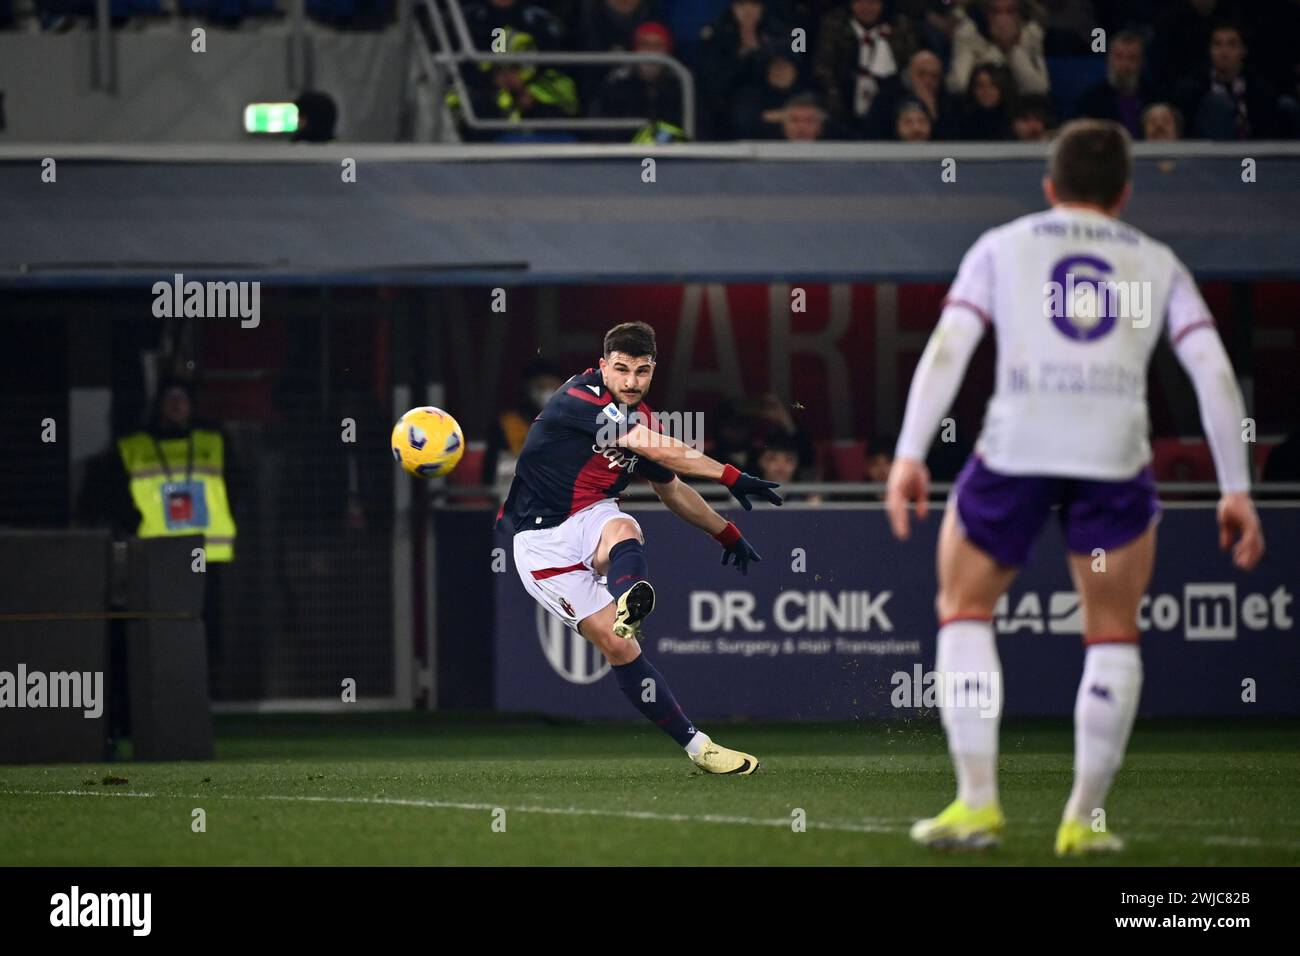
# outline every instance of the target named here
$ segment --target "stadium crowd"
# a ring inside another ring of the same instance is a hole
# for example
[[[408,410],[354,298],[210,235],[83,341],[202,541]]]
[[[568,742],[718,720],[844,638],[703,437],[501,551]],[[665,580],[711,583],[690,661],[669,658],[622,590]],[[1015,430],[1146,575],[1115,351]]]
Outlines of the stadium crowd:
[[[1138,139],[1249,140],[1300,136],[1300,4],[1291,0],[1176,0],[1127,3],[1086,0],[597,0],[544,3],[534,0],[474,0],[466,7],[477,45],[487,49],[494,28],[506,28],[514,41],[545,50],[669,52],[688,66],[695,76],[701,139],[874,140],[1039,140],[1049,137],[1059,121],[1079,115],[1116,119]],[[616,69],[593,82],[576,74],[566,85],[563,70],[498,69],[496,87],[528,88],[529,79],[550,91],[563,84],[564,96],[530,96],[532,109],[519,109],[517,98],[490,116],[635,116],[652,120],[639,139],[679,140],[682,98],[677,78],[661,66],[643,64]]]
[[[476,48],[491,50],[496,29],[508,52],[642,52],[670,54],[694,75],[700,140],[1038,140],[1049,138],[1058,123],[1078,115],[1116,119],[1138,139],[1252,140],[1300,137],[1300,0],[449,0],[460,5]],[[512,120],[576,117],[647,118],[646,127],[588,135],[606,141],[670,141],[684,139],[681,83],[673,70],[643,63],[615,68],[500,66],[462,69],[477,117]],[[111,0],[115,21],[175,11],[230,26],[248,18],[283,15],[288,0]],[[338,27],[368,29],[392,20],[396,0],[306,0],[308,15]],[[0,0],[0,28],[13,24],[17,4],[30,4],[44,29],[65,29],[74,18],[93,14],[94,0]],[[521,133],[483,133],[461,123],[465,138],[524,138]],[[428,42],[435,43],[424,4],[414,10]],[[530,138],[573,139],[574,135],[548,131]],[[454,94],[447,103],[460,116],[462,106]]]

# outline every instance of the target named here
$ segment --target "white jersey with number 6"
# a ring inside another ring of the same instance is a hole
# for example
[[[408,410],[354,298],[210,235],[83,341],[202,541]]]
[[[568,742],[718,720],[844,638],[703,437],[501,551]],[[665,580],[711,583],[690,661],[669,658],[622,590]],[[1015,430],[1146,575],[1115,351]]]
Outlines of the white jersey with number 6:
[[[1146,393],[1147,367],[1160,334],[1165,333],[1174,345],[1194,330],[1214,322],[1189,273],[1168,246],[1117,220],[1086,208],[1058,206],[987,231],[967,253],[944,303],[948,308],[967,308],[995,332],[997,348],[997,380],[975,450],[991,469],[1008,475],[1039,474],[1107,480],[1129,479],[1151,461]]]

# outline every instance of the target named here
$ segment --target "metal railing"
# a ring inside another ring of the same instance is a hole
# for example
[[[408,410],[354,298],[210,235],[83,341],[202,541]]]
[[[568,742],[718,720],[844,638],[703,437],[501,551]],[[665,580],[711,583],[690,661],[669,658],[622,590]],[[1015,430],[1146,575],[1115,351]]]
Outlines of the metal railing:
[[[640,129],[654,121],[648,117],[599,118],[593,117],[508,120],[483,118],[475,114],[467,86],[458,68],[463,64],[503,64],[536,65],[560,64],[584,66],[596,65],[613,66],[642,63],[655,63],[665,66],[677,77],[682,95],[682,129],[688,139],[695,140],[696,126],[694,78],[684,65],[670,55],[654,53],[498,53],[476,49],[459,0],[443,0],[449,8],[445,19],[438,0],[417,0],[426,11],[440,50],[432,53],[425,42],[416,42],[422,69],[432,85],[437,116],[442,114],[444,85],[440,68],[445,68],[458,97],[465,124],[473,129],[507,131]],[[453,43],[447,20],[451,22],[458,43]],[[440,124],[434,122],[435,132]]]

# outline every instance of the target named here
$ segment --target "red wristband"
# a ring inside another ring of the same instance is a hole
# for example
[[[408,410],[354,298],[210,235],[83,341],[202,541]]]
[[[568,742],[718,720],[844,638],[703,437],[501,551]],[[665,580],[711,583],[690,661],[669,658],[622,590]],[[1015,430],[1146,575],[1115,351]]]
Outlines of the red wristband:
[[[728,521],[724,528],[712,536],[725,548],[730,548],[736,544],[742,537],[741,533],[737,526],[732,522]]]
[[[726,464],[719,480],[724,486],[731,487],[741,475],[741,471],[731,464]]]

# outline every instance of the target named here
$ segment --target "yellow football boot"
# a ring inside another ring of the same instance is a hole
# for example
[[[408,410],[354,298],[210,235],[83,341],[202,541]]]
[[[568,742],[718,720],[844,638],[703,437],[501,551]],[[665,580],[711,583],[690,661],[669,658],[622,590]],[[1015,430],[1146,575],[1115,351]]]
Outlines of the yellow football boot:
[[[750,775],[758,769],[759,765],[757,758],[749,754],[725,748],[709,739],[700,753],[696,755],[688,755],[694,764],[706,773],[732,775]]]
[[[936,817],[916,821],[910,832],[911,839],[919,844],[938,849],[982,849],[998,846],[1006,822],[1002,810],[996,801],[974,810],[957,798]]]
[[[615,635],[626,640],[639,640],[641,636],[641,621],[653,611],[655,604],[655,591],[648,581],[639,581],[617,599],[616,614],[613,630]]]
[[[1116,836],[1107,832],[1096,832],[1087,824],[1077,820],[1063,820],[1058,829],[1055,844],[1055,853],[1056,857],[1081,856],[1102,853],[1111,853],[1123,851],[1125,845],[1123,840]]]

